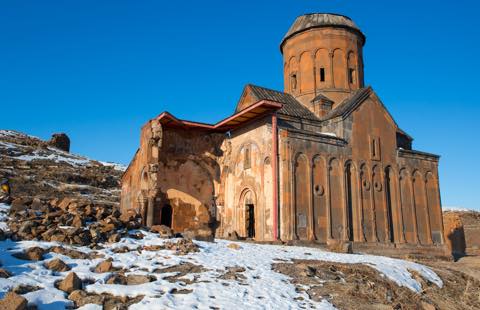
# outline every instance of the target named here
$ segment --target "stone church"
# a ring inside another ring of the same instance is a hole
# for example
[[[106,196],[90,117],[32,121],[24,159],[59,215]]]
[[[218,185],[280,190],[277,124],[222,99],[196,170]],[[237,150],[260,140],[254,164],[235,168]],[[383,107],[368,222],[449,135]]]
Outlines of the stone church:
[[[121,200],[122,212],[139,212],[147,226],[159,224],[170,226],[175,231],[209,232],[217,238],[236,236],[262,241],[300,241],[321,243],[348,242],[364,248],[418,250],[431,252],[444,250],[443,227],[438,174],[439,156],[412,149],[412,137],[400,128],[372,87],[364,84],[363,47],[367,38],[349,17],[333,14],[307,14],[297,18],[280,43],[284,69],[284,92],[253,85],[246,85],[232,115],[214,124],[183,120],[165,112],[147,122],[141,129],[140,146],[123,177]]]

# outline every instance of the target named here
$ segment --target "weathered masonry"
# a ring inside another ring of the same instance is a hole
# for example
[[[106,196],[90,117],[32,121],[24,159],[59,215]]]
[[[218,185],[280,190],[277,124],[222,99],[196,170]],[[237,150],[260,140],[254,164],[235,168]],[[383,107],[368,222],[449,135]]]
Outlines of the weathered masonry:
[[[289,240],[324,243],[350,241],[358,246],[373,249],[404,249],[414,251],[442,252],[444,248],[443,227],[438,176],[438,156],[412,149],[412,138],[400,128],[372,88],[364,85],[362,49],[365,43],[365,36],[352,20],[345,16],[330,14],[309,14],[298,17],[280,44],[284,62],[284,93],[252,85],[245,86],[233,115],[215,124],[207,124],[177,119],[166,111],[142,127],[140,147],[123,177],[121,209],[141,213],[147,225],[162,224],[170,226],[176,231],[190,230],[204,234],[214,234],[218,238],[235,235],[260,241]]]

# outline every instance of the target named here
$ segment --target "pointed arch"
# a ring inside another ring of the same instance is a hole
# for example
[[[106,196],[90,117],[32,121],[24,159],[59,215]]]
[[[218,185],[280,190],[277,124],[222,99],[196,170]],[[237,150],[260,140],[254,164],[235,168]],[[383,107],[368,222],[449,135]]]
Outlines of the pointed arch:
[[[326,191],[327,187],[327,172],[325,159],[319,155],[313,157],[312,171],[313,203],[314,231],[315,236],[319,242],[327,242],[328,216],[327,195]]]
[[[335,88],[344,89],[348,89],[348,86],[346,74],[347,70],[346,61],[346,56],[344,51],[340,49],[335,49],[333,53],[333,70],[334,74],[333,78],[334,82],[334,86]]]
[[[332,158],[329,163],[329,171],[330,209],[330,216],[331,226],[330,232],[333,239],[343,240],[345,235],[345,215],[343,193],[342,171],[339,160],[335,158]]]
[[[419,240],[421,244],[427,244],[431,243],[431,236],[427,203],[426,199],[425,182],[423,177],[419,170],[415,170],[412,178],[414,194],[413,192],[415,211],[417,223],[417,232]]]
[[[362,227],[364,239],[369,242],[376,242],[375,226],[372,197],[371,190],[370,173],[367,164],[363,163],[360,167],[360,190],[362,209]]]
[[[438,181],[432,172],[426,172],[426,179],[427,201],[430,221],[432,240],[435,244],[443,244],[443,234],[442,215],[440,201],[440,195],[438,187]]]
[[[309,165],[308,157],[304,154],[300,153],[296,156],[294,168],[294,174],[295,218],[295,230],[297,237],[301,240],[308,240],[308,224],[309,220],[308,216],[310,207],[310,190]]]

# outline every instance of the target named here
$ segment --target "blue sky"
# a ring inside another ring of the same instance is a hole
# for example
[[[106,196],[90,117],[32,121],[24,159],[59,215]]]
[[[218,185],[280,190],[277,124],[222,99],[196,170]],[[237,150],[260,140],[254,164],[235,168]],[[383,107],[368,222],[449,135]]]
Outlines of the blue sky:
[[[279,42],[297,15],[310,12],[333,12],[348,15],[359,25],[367,37],[364,53],[366,83],[372,85],[401,127],[415,138],[414,148],[441,155],[440,172],[443,205],[480,209],[478,198],[480,167],[475,161],[480,149],[477,134],[480,128],[479,122],[480,26],[478,1],[436,1],[430,0],[376,1],[250,0],[234,1],[10,1],[0,0],[0,101],[1,105],[0,128],[17,130],[48,139],[53,132],[65,132],[72,138],[72,151],[96,159],[128,163],[138,146],[140,125],[165,110],[183,118],[212,123],[231,114],[245,84],[251,83],[282,90],[282,65]]]

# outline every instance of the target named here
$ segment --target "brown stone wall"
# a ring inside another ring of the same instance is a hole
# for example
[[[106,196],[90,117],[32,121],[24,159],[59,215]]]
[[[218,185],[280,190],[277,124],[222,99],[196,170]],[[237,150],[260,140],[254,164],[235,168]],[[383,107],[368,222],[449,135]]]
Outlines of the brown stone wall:
[[[122,211],[134,210],[142,215],[147,225],[162,224],[162,209],[171,205],[172,211],[172,218],[171,225],[174,231],[183,231],[188,228],[193,229],[203,228],[212,226],[213,218],[215,211],[215,195],[219,188],[220,174],[220,167],[217,160],[224,154],[220,147],[225,135],[198,131],[192,131],[175,128],[163,127],[153,119],[142,128],[140,148],[123,177],[122,188]]]
[[[465,211],[447,211],[443,213],[444,231],[444,237],[449,248],[452,253],[459,256],[466,255],[480,255],[480,213],[472,211],[467,212]]]
[[[220,220],[220,228],[218,232],[218,236],[229,236],[235,232],[242,237],[247,237],[248,215],[247,205],[253,205],[255,214],[255,240],[273,240],[273,183],[271,163],[271,142],[272,136],[270,118],[266,118],[251,124],[241,129],[231,132],[231,136],[225,140],[227,150],[222,165],[222,186],[220,198],[223,204],[219,206]]]
[[[403,243],[407,242],[421,245],[443,244],[443,238],[439,233],[442,229],[441,209],[438,185],[438,158],[432,155],[411,151],[398,151],[396,140],[398,127],[377,97],[373,94],[345,119],[334,120],[341,129],[334,132],[338,137],[332,137],[319,133],[323,130],[320,123],[316,134],[305,130],[290,120],[280,122],[280,178],[281,238],[287,240],[297,239],[324,242],[331,240],[347,240],[359,242]]]
[[[317,92],[321,92],[328,97],[338,103],[343,99],[353,90],[363,87],[363,72],[362,39],[355,33],[347,29],[335,28],[316,28],[299,33],[288,39],[283,47],[284,71],[284,91],[292,94],[303,104],[310,108],[310,102]],[[351,83],[348,76],[349,70],[353,70],[353,79]],[[321,67],[324,72],[324,81],[321,80]]]

